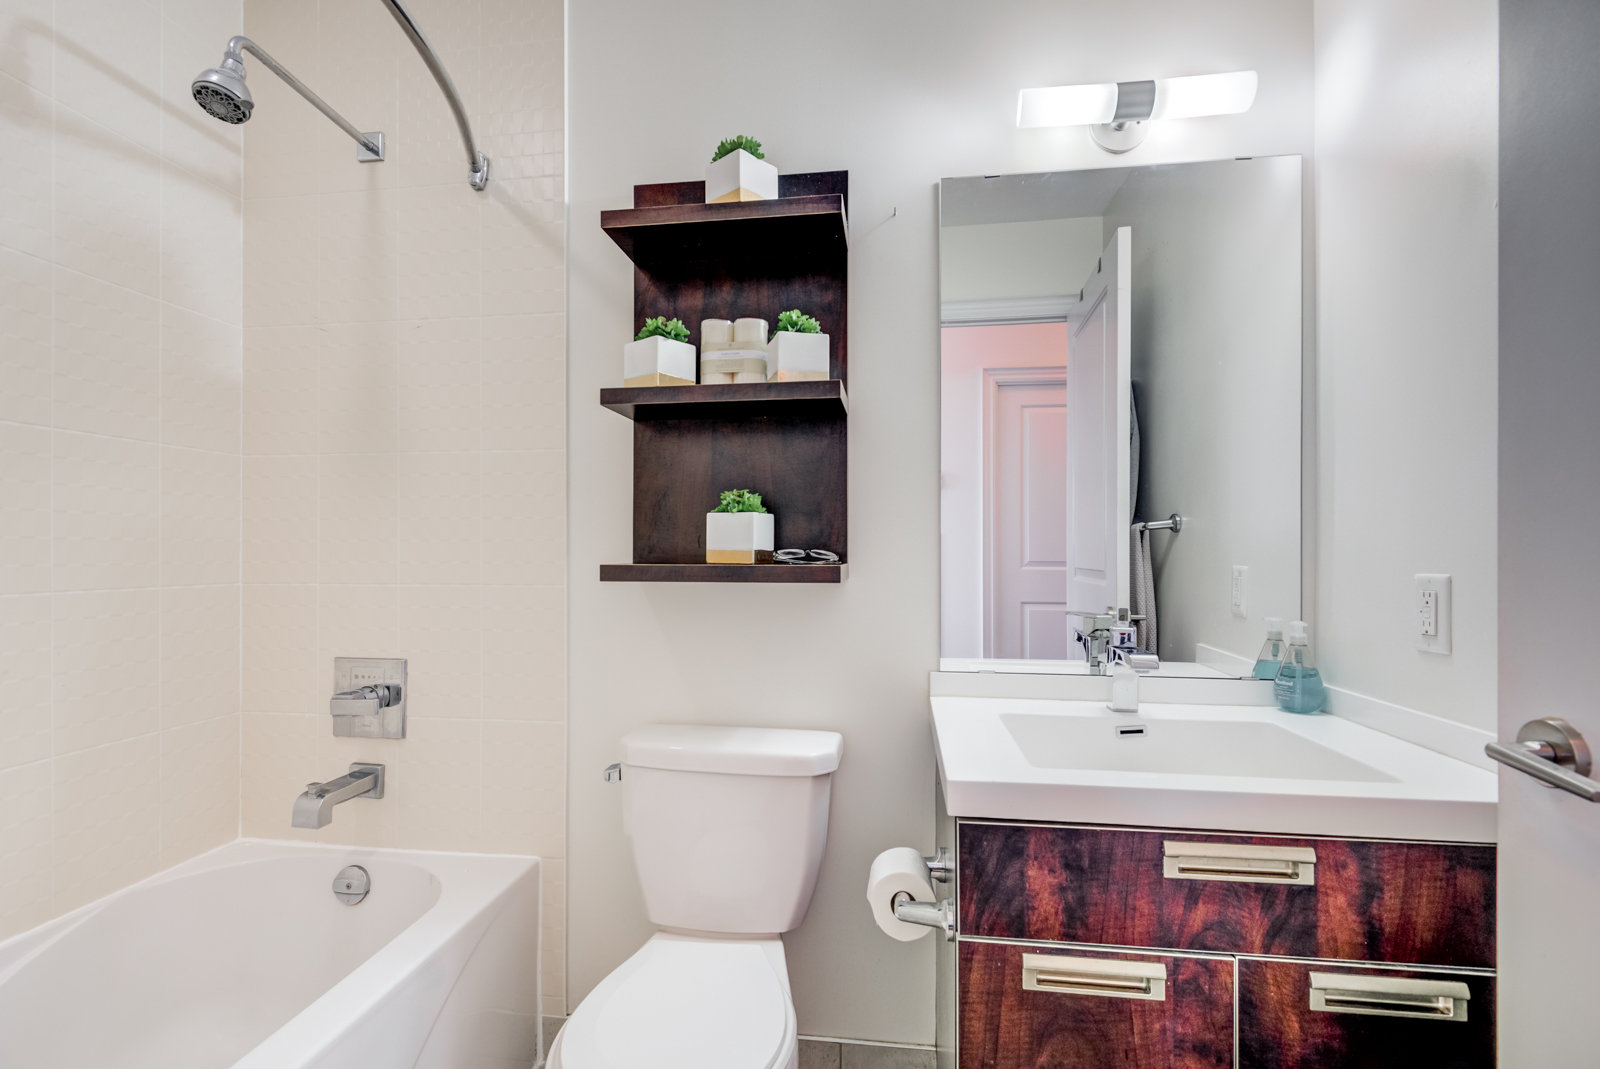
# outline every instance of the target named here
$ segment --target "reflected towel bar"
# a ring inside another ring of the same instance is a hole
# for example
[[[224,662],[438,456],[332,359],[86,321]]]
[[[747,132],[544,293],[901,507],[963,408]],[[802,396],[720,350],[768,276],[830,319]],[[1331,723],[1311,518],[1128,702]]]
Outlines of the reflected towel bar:
[[[1163,530],[1170,530],[1176,534],[1180,532],[1184,521],[1181,515],[1174,513],[1167,520],[1146,522],[1141,525],[1148,531]]]

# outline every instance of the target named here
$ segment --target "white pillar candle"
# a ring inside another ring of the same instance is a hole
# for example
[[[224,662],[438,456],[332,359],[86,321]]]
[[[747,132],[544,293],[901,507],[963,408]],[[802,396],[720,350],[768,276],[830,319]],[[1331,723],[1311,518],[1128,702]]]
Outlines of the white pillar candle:
[[[723,319],[703,319],[700,324],[700,339],[702,352],[709,350],[714,351],[733,348],[734,324],[730,321]]]
[[[756,318],[740,318],[733,323],[733,336],[734,348],[758,348],[765,349],[768,341],[768,321]]]

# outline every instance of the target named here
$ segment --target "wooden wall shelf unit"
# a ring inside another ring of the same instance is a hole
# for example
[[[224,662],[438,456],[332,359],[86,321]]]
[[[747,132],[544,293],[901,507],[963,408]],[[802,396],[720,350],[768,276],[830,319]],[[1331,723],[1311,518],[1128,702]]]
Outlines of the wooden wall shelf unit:
[[[635,327],[657,314],[683,320],[697,349],[701,319],[759,317],[775,325],[780,313],[796,307],[819,319],[830,338],[830,378],[822,381],[602,389],[600,403],[634,422],[633,563],[601,565],[601,581],[839,583],[848,575],[848,566],[705,565],[704,518],[725,488],[757,491],[775,516],[777,548],[825,549],[846,560],[848,172],[780,175],[779,200],[705,205],[703,182],[635,186],[633,209],[602,212],[601,226],[635,264]]]

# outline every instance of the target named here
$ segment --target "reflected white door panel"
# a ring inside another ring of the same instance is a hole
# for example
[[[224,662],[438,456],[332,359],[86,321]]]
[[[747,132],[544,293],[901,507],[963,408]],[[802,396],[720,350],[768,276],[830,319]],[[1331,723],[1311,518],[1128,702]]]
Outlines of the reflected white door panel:
[[[985,445],[989,506],[985,512],[991,519],[985,587],[986,657],[1066,660],[1074,655],[1066,620],[1066,448],[1067,404],[1065,367],[1038,369],[986,369]]]
[[[1067,381],[1066,490],[1069,515],[1066,555],[1069,609],[1098,610],[1128,606],[1128,568],[1130,508],[1131,286],[1131,227],[1121,227],[1106,247],[1096,271],[1084,282],[1082,308],[1071,324]]]

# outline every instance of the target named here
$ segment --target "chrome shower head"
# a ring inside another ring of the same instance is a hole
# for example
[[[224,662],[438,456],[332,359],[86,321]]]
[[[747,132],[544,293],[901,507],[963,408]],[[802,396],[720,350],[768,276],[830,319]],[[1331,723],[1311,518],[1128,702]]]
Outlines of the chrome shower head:
[[[249,120],[254,104],[253,99],[245,82],[245,72],[241,58],[237,52],[230,51],[224,58],[222,66],[204,71],[192,82],[192,94],[196,102],[213,117],[229,124],[241,124]]]

